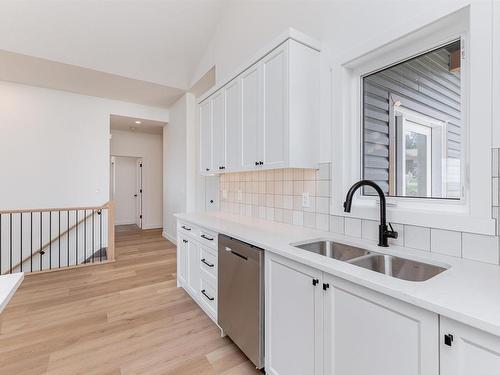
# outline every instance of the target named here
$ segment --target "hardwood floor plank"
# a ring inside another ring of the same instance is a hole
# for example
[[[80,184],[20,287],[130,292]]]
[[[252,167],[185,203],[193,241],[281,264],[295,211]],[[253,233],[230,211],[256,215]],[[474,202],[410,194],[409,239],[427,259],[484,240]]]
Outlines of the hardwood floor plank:
[[[141,230],[133,226],[116,227],[116,262],[97,266],[36,275],[28,275],[9,305],[0,316],[0,375],[209,375],[226,374],[235,375],[260,374],[234,344],[227,338],[221,338],[219,329],[184,291],[176,286],[176,246],[163,238],[160,230]]]

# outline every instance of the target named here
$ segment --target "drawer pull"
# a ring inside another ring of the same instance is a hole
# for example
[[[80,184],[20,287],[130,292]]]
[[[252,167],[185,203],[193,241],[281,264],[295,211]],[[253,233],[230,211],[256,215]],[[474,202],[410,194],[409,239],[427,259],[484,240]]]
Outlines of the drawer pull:
[[[207,293],[206,295],[206,291],[204,288],[201,292],[208,300],[212,301],[216,298],[212,297],[210,297]]]
[[[212,241],[215,239],[213,238],[211,238],[203,234],[202,233],[201,237],[207,240]]]
[[[183,229],[187,231],[191,231],[191,228],[187,227],[183,225],[182,228]]]
[[[188,243],[188,240],[184,239],[183,238],[183,243]]]
[[[214,264],[208,263],[204,257],[202,260],[201,258],[201,262],[205,264],[206,265],[211,268],[214,267]]]

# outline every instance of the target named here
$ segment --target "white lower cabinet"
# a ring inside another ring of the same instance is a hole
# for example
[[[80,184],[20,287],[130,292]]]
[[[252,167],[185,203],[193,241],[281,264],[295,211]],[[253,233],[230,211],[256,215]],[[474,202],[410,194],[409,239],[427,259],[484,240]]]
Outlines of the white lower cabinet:
[[[327,274],[324,275],[324,282],[330,285],[324,296],[324,321],[325,343],[324,353],[325,375],[439,375],[439,358],[438,343],[439,321],[438,315]]]
[[[368,375],[439,375],[438,335],[439,328],[437,315],[316,270],[272,254],[266,254],[266,372],[273,375]]]
[[[323,302],[322,290],[319,284],[322,272],[271,254],[266,254],[265,272],[266,276],[266,300],[265,304],[266,314],[265,318],[266,324],[266,373],[273,375],[322,375],[322,353],[321,349],[323,338],[322,324]]]
[[[440,337],[441,375],[496,375],[500,374],[500,337],[492,335],[488,333],[471,327],[447,318],[441,317],[440,326]]]
[[[183,223],[178,223],[177,252],[177,284],[186,290],[189,294],[211,318],[215,322],[217,322],[217,263],[218,259],[217,252],[217,234],[194,226]],[[187,228],[183,230],[183,226]]]

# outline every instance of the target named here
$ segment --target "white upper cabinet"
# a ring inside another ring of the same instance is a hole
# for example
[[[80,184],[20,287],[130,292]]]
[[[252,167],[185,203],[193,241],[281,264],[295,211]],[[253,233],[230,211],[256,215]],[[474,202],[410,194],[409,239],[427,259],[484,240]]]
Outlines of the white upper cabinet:
[[[217,172],[246,171],[250,170],[292,167],[301,168],[317,168],[319,161],[319,100],[320,94],[319,85],[319,51],[293,39],[288,39],[260,58],[252,65],[225,85],[219,88],[201,101],[200,107],[213,102],[213,168],[207,171],[205,165],[207,161],[201,160],[201,172],[207,174]],[[224,142],[219,134],[224,122],[225,134]],[[223,106],[226,115],[217,115],[217,111],[222,110]],[[200,156],[209,158],[202,149]],[[220,96],[224,97],[224,106]],[[202,117],[200,126],[204,126]]]
[[[500,337],[494,336],[486,332],[478,330],[447,318],[441,317],[440,326],[440,341],[441,375],[496,375],[500,373]]]
[[[260,92],[261,86],[260,81],[261,71],[258,63],[243,73],[241,77],[241,108],[242,130],[242,169],[247,170],[257,166],[260,161],[259,156],[259,147],[261,119],[261,111],[262,107],[260,102],[261,96]]]
[[[241,168],[242,164],[242,142],[241,109],[241,103],[240,99],[241,95],[241,86],[240,79],[235,79],[225,87],[226,105],[226,169],[231,170],[237,170]]]
[[[213,169],[217,171],[220,170],[224,170],[226,165],[226,112],[225,91],[221,90],[212,99],[212,122],[213,136]]]
[[[285,44],[264,58],[262,64],[262,69],[264,93],[263,120],[261,137],[259,145],[261,149],[259,152],[266,167],[281,167],[285,165],[287,161],[288,135],[288,127],[286,126],[288,122],[288,66],[287,62],[288,44]]]
[[[212,173],[212,142],[213,144],[212,135],[212,100],[203,102],[200,106],[200,169],[202,173]]]

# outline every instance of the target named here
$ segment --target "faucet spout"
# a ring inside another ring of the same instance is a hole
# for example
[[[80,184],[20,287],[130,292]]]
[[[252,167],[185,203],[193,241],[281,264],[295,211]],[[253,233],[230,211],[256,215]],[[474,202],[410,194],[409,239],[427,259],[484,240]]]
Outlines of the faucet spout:
[[[374,182],[370,180],[362,180],[355,183],[349,190],[347,194],[346,199],[344,203],[344,212],[351,212],[352,204],[352,200],[356,191],[363,186],[370,186],[376,191],[379,196],[380,204],[380,214],[379,237],[379,242],[377,246],[388,247],[388,238],[397,238],[398,234],[396,231],[392,230],[392,225],[390,230],[388,230],[386,218],[386,200],[385,195],[379,185]]]

